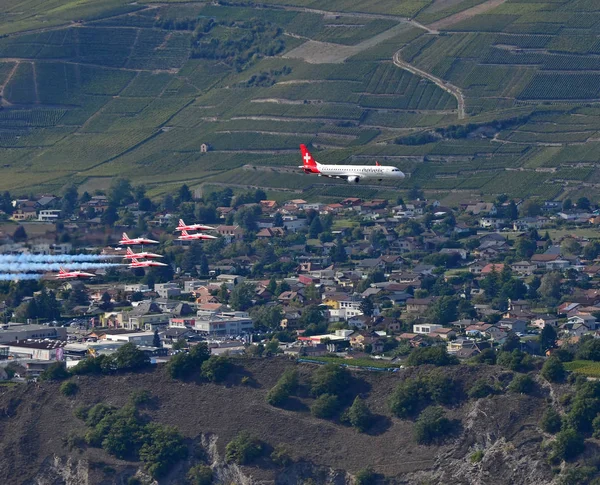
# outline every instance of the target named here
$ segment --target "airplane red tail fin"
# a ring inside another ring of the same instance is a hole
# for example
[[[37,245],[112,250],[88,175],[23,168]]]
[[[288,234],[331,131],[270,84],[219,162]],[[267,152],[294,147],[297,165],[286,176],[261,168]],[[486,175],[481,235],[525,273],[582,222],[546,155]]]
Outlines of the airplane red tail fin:
[[[139,263],[139,260],[136,258],[132,258],[132,263]]]
[[[310,153],[307,148],[304,144],[301,144],[300,147],[302,155],[303,161],[303,166],[309,168],[316,168],[317,164],[315,160]]]
[[[377,160],[376,162],[376,166],[381,166],[379,162]]]
[[[183,220],[184,219],[179,219],[179,226],[181,227],[185,226],[185,224]]]
[[[125,241],[131,240],[130,239],[126,233],[124,231],[122,234],[122,239]]]
[[[128,255],[130,255],[134,254],[131,248],[129,247],[128,247],[126,252],[127,252]]]
[[[187,236],[190,234],[186,231],[188,230],[183,230],[182,232],[182,236]]]
[[[63,268],[61,267],[59,270],[59,274],[65,274],[68,272]]]

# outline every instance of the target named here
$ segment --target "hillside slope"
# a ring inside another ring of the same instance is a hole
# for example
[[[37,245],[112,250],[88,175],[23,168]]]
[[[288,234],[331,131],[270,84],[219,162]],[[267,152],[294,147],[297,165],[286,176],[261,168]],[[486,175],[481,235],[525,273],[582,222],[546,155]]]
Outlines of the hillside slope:
[[[597,195],[598,131],[598,73],[599,11],[594,2],[564,0],[542,3],[536,0],[448,0],[329,2],[325,12],[319,3],[301,0],[269,0],[263,8],[240,4],[126,2],[122,0],[82,1],[57,0],[50,2],[30,2],[16,9],[12,2],[0,2],[0,190],[54,192],[71,183],[84,184],[86,190],[104,189],[117,174],[148,185],[155,196],[184,181],[193,186],[228,183],[237,188],[260,185],[283,198],[286,190],[298,190],[317,197],[352,195],[393,197],[417,184],[440,200],[505,194],[546,199]],[[387,160],[411,175],[405,181],[355,188],[333,180],[328,185],[311,177],[287,177],[277,170],[298,164],[298,143],[313,143],[321,161],[359,163]],[[272,167],[268,174],[241,169],[244,165]],[[450,126],[457,123],[473,125],[459,136]],[[415,141],[413,133],[435,134]],[[199,153],[202,143],[209,144],[209,153]]]
[[[286,368],[297,366],[304,385],[316,368],[308,365],[297,365],[284,359],[247,361],[225,385],[174,382],[161,368],[149,373],[99,377],[78,377],[79,392],[70,399],[60,394],[57,384],[41,383],[0,391],[0,479],[1,483],[46,484],[119,483],[134,474],[139,464],[118,460],[95,448],[67,449],[62,439],[72,433],[85,433],[85,425],[72,414],[77,408],[102,402],[123,407],[132,391],[147,389],[155,401],[146,411],[155,421],[176,426],[188,440],[192,457],[178,465],[161,483],[182,483],[187,470],[205,454],[213,464],[220,482],[298,484],[311,477],[317,483],[351,484],[351,475],[368,466],[392,483],[465,483],[499,484],[512,483],[545,484],[552,482],[552,473],[540,446],[544,437],[537,424],[545,405],[547,392],[541,387],[534,396],[507,394],[476,400],[468,400],[447,408],[448,417],[460,420],[459,431],[441,445],[417,446],[412,435],[413,422],[392,417],[386,403],[395,386],[414,370],[393,374],[358,373],[351,391],[365,397],[370,410],[379,416],[369,433],[359,433],[350,427],[313,417],[307,407],[313,400],[302,392],[284,410],[265,403],[265,395]],[[225,445],[241,430],[247,430],[271,447],[284,444],[296,463],[283,470],[266,461],[240,469],[222,464]],[[496,367],[458,366],[444,370],[466,387],[478,376],[506,380],[507,374]],[[470,456],[477,449],[486,452],[481,463],[471,463]],[[249,384],[240,383],[241,376],[249,376]],[[420,367],[419,373],[431,371]]]

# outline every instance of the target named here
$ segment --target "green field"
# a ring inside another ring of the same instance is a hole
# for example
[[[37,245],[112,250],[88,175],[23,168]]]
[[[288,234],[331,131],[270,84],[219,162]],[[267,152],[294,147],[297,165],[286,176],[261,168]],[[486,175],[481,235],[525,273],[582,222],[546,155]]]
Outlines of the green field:
[[[59,192],[69,182],[85,183],[119,175],[148,184],[150,192],[159,196],[169,184],[261,186],[280,197],[293,190],[325,201],[349,195],[396,197],[414,185],[455,202],[475,196],[491,199],[505,192],[515,197],[564,198],[582,194],[597,199],[600,189],[595,183],[600,146],[600,8],[595,2],[579,0],[509,0],[499,6],[461,17],[455,15],[486,3],[482,0],[369,0],[362,2],[335,0],[324,6],[312,0],[268,0],[263,6],[207,4],[203,2],[125,2],[121,0],[35,0],[21,4],[0,0],[0,160],[0,190]],[[365,187],[350,187],[341,182],[291,175],[284,167],[298,165],[298,144],[310,143],[318,159],[334,163],[391,163],[411,175],[399,183],[376,182]],[[331,56],[331,62],[320,63],[285,56],[310,39]],[[471,123],[465,138],[444,135],[419,145],[403,142],[409,136]],[[397,67],[391,60],[397,51],[403,60],[439,79],[435,81]],[[443,88],[449,83],[462,91],[467,117],[459,121],[457,97]],[[438,29],[432,32],[405,21],[410,17]],[[342,62],[335,61],[336,52],[351,49]],[[208,154],[199,153],[202,142],[211,146]]]
[[[600,377],[600,363],[592,361],[579,360],[576,361],[565,363],[565,368],[570,371],[590,377],[596,378]]]

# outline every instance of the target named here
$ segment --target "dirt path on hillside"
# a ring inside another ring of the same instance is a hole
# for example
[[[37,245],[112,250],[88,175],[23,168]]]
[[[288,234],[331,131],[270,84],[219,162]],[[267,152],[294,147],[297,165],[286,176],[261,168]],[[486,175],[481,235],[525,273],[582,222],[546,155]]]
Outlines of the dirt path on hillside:
[[[1,86],[0,84],[0,105],[3,106],[9,106],[13,104],[9,102],[5,98],[4,94],[6,86],[7,86],[18,68],[21,61],[15,61],[15,65],[14,66],[8,75],[5,81]]]
[[[402,60],[401,55],[400,57],[401,49],[393,55],[393,63],[398,67],[418,76],[429,80],[436,84],[436,85],[456,98],[458,107],[458,120],[464,119],[466,115],[465,110],[465,98],[460,88],[446,81],[416,67]]]
[[[506,2],[508,0],[488,0],[488,1],[458,13],[450,16],[428,25],[428,28],[435,31],[444,30],[451,26],[480,14],[484,13]]]

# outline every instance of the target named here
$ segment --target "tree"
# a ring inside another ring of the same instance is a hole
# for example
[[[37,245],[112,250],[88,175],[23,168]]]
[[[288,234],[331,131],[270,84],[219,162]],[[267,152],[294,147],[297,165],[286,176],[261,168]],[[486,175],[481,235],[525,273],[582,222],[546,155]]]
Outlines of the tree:
[[[543,275],[539,289],[539,292],[541,296],[549,300],[558,300],[561,295],[561,283],[562,277],[559,272],[548,272]]]
[[[149,423],[144,429],[146,437],[139,451],[139,457],[152,477],[157,478],[164,476],[171,467],[178,461],[186,457],[187,453],[187,448],[181,435],[175,427],[162,425],[154,423]]]
[[[346,262],[348,260],[348,256],[344,245],[342,239],[338,237],[336,241],[335,245],[331,253],[331,258],[333,262],[342,263]]]
[[[189,188],[186,184],[184,184],[179,188],[178,193],[178,197],[181,202],[188,202],[192,200],[192,194]]]
[[[377,482],[377,477],[371,468],[366,468],[361,470],[356,474],[355,479],[355,485],[375,485]]]
[[[284,226],[284,222],[283,217],[281,214],[282,213],[277,212],[274,217],[273,219],[274,227],[282,227]]]
[[[149,359],[143,351],[139,350],[135,344],[131,343],[127,343],[120,347],[113,355],[114,360],[117,370],[138,370],[144,368],[150,364]]]
[[[70,375],[65,366],[64,362],[54,362],[48,366],[40,375],[40,380],[62,380],[68,378]]]
[[[246,431],[241,431],[232,441],[227,444],[226,449],[226,461],[233,462],[242,465],[248,464],[260,457],[264,450],[263,444],[256,438],[251,435]]]
[[[433,303],[430,308],[429,313],[432,323],[444,325],[456,320],[458,316],[457,311],[457,302],[455,298],[450,296],[442,296]]]
[[[550,357],[544,364],[541,371],[541,375],[549,382],[559,382],[564,380],[565,374],[565,369],[563,363],[558,359],[554,357]]]
[[[572,209],[573,205],[572,200],[569,198],[568,198],[564,200],[562,206],[563,211],[568,211]]]
[[[131,194],[132,190],[131,184],[129,180],[124,178],[117,178],[113,180],[113,181],[109,190],[108,195],[109,204],[118,207],[124,204],[130,203],[133,199]]]
[[[222,382],[228,376],[232,369],[232,365],[228,358],[223,356],[211,356],[210,358],[203,362],[201,368],[203,377],[213,382]]]
[[[28,236],[26,232],[24,227],[20,224],[16,229],[13,234],[13,240],[15,243],[24,242],[28,239]]]
[[[349,409],[347,414],[350,424],[360,432],[364,432],[372,425],[373,417],[369,409],[362,399],[358,395],[354,401],[352,405]]]
[[[569,460],[578,456],[584,449],[584,437],[572,428],[567,428],[556,434],[556,439],[553,444],[553,457],[564,460]]]
[[[347,370],[335,364],[326,364],[326,365],[319,367],[312,376],[311,381],[311,393],[315,396],[319,396],[323,394],[339,395],[346,391],[351,381],[351,377]]]
[[[315,400],[311,407],[311,414],[316,417],[322,419],[330,419],[334,417],[337,413],[340,407],[339,401],[336,395],[330,394],[322,394]]]
[[[160,337],[158,331],[158,329],[155,329],[154,335],[153,338],[153,347],[159,348],[163,346],[162,345]]]
[[[518,219],[518,210],[516,205],[514,201],[512,200],[511,200],[508,206],[507,211],[507,215],[509,219],[514,221],[514,220]]]
[[[591,207],[590,206],[590,202],[588,198],[584,197],[580,197],[577,201],[577,208],[580,210],[585,211],[589,211]]]
[[[516,375],[511,382],[508,387],[509,390],[516,393],[525,394],[530,394],[533,390],[535,385],[534,381],[530,375],[524,374],[526,375]]]
[[[591,339],[585,341],[578,350],[576,354],[576,358],[580,360],[585,360],[600,361],[600,339]]]
[[[414,433],[417,443],[422,444],[429,444],[442,438],[452,431],[452,422],[446,417],[443,408],[436,406],[432,406],[427,408],[421,413],[414,426]]]
[[[510,351],[502,351],[498,354],[497,363],[502,366],[516,372],[528,372],[532,367],[532,358],[527,354],[517,349]]]
[[[111,203],[107,208],[102,214],[101,218],[101,222],[105,225],[112,226],[118,221],[119,217],[116,206]]]
[[[561,250],[564,254],[573,255],[578,255],[581,251],[581,246],[577,240],[573,238],[565,238],[561,244]]]
[[[312,283],[304,289],[304,294],[307,300],[312,301],[318,301],[321,299],[321,295],[319,290],[314,283]]]
[[[375,309],[373,301],[371,297],[365,297],[361,302],[359,308],[362,313],[366,316],[368,317],[372,317]]]
[[[251,314],[255,328],[266,328],[276,330],[280,327],[284,314],[280,305],[265,305],[261,306],[252,307]]]
[[[312,220],[309,227],[309,231],[308,236],[312,239],[318,238],[319,234],[323,231],[323,229],[320,218],[317,214]]]
[[[543,431],[554,434],[561,430],[562,423],[562,419],[559,413],[556,412],[553,407],[548,407],[541,418],[540,425]]]
[[[550,325],[545,325],[542,329],[539,339],[541,350],[544,354],[547,350],[552,349],[556,346],[557,334],[556,330]]]
[[[467,393],[470,398],[477,399],[483,398],[487,397],[496,393],[497,391],[494,386],[490,384],[487,379],[482,378],[475,381],[469,389]]]
[[[255,286],[249,283],[243,282],[235,286],[231,293],[229,299],[229,303],[232,308],[237,311],[244,311],[252,306],[252,301],[255,295]]]
[[[191,485],[211,485],[213,482],[213,474],[212,470],[209,466],[203,465],[196,465],[188,470],[187,478]]]
[[[437,346],[433,347],[423,347],[414,349],[409,356],[407,360],[407,364],[413,366],[428,364],[432,364],[438,366],[455,365],[459,363],[458,358],[455,356],[448,354],[445,346]]]
[[[536,242],[528,238],[524,237],[519,237],[516,242],[514,248],[515,246],[515,253],[517,258],[522,259],[527,259],[531,257],[535,252],[537,247]]]

